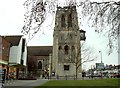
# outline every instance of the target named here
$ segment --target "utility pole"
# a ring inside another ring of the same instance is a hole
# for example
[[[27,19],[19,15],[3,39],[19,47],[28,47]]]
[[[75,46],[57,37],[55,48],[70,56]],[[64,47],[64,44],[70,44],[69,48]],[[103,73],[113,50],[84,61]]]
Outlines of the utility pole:
[[[99,52],[101,55],[101,64],[102,62],[102,51],[99,51]]]
[[[99,52],[101,55],[101,66],[102,64],[102,51],[99,51]],[[102,77],[102,67],[101,69],[101,79]]]

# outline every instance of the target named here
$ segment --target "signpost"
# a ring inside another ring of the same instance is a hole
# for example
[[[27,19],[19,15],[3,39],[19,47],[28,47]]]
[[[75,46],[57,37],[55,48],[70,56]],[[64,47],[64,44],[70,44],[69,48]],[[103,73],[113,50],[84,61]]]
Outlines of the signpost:
[[[99,70],[103,70],[104,68],[104,63],[96,63],[96,69]]]
[[[101,63],[96,63],[96,69],[100,71],[101,75],[101,79],[103,77],[103,73],[102,72],[104,68],[104,62],[103,64],[101,60]]]
[[[4,84],[6,79],[6,69],[2,68],[0,68],[0,85],[1,83],[3,87]]]

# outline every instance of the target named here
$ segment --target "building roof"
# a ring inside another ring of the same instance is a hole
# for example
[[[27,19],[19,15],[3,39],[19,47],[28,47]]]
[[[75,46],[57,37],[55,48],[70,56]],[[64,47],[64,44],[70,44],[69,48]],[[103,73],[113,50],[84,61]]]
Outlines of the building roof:
[[[8,35],[6,36],[2,36],[3,38],[9,42],[14,46],[18,45],[20,41],[20,40],[23,35]]]
[[[35,56],[49,56],[50,53],[52,53],[52,48],[54,47],[50,46],[29,46],[27,47],[28,55]]]

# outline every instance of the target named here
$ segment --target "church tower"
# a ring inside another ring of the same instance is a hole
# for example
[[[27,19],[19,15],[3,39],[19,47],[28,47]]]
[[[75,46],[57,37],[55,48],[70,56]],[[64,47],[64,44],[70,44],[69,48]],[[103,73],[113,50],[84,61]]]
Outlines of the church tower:
[[[77,66],[80,65],[81,61],[81,57],[80,40],[80,31],[78,25],[78,20],[76,8],[75,6],[69,6],[67,7],[58,7],[57,10],[55,20],[55,25],[53,37],[54,41],[53,39],[53,47],[52,68],[52,72],[55,72],[55,75],[58,76],[72,76],[70,77],[77,75],[78,78],[81,78],[81,66]]]

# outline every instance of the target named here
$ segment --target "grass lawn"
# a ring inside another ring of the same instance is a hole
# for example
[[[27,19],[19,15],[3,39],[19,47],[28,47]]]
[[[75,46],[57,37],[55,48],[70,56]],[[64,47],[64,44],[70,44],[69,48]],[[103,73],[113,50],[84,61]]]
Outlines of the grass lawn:
[[[86,88],[85,86],[90,86],[88,87],[92,86],[90,87],[95,86],[109,86],[108,88],[110,88],[110,86],[114,86],[118,86],[120,81],[120,79],[98,79],[94,80],[51,80],[46,83],[42,85],[42,87],[45,86],[43,87],[47,86],[45,87],[50,86],[48,87],[53,86],[84,86]],[[40,88],[40,86],[39,86],[35,88]],[[118,87],[113,87],[116,88],[120,88]]]

